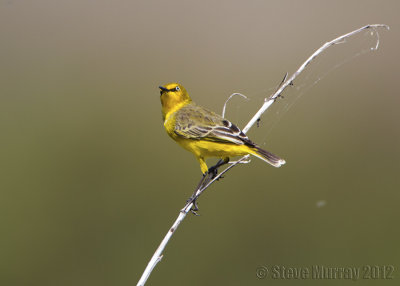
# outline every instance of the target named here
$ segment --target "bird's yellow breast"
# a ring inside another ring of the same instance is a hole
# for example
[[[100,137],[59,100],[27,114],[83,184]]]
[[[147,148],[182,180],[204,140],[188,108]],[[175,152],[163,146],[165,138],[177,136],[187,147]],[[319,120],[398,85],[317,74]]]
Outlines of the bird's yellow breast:
[[[173,139],[184,148],[193,153],[197,157],[207,158],[208,157],[218,157],[223,158],[228,157],[245,155],[251,153],[250,149],[245,145],[239,145],[231,143],[226,143],[216,142],[205,140],[201,138],[197,139],[187,139],[175,133],[175,126],[176,120],[175,116],[176,112],[172,112],[166,116],[164,123],[165,129],[169,136]]]
[[[188,139],[182,138],[176,135],[172,136],[174,140],[187,150],[191,152],[197,157],[207,158],[208,157],[217,157],[224,158],[228,157],[245,155],[251,153],[250,148],[244,145],[239,145],[228,143],[215,142],[204,140],[198,140]]]

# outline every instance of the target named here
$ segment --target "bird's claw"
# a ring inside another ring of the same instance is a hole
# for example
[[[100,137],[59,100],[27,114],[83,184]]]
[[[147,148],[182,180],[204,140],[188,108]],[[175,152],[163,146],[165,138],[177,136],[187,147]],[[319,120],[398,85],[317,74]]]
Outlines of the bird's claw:
[[[196,216],[200,216],[200,214],[199,214],[193,209],[189,210],[192,211],[190,212]]]
[[[213,166],[209,168],[207,174],[209,174],[211,179],[213,179],[217,176],[218,172],[218,167],[220,166]]]
[[[197,203],[197,197],[195,196],[190,197],[187,201],[187,203],[185,209],[191,204],[193,204],[190,210],[194,215],[198,216],[200,215],[196,212],[199,210]]]

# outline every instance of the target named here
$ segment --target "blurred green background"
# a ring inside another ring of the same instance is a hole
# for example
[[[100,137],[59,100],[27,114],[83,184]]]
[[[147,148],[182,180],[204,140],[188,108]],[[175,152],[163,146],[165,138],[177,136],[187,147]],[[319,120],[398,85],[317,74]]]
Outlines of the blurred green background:
[[[255,158],[251,164],[235,168],[221,181],[213,185],[200,199],[200,217],[188,216],[166,248],[165,256],[148,281],[148,285],[310,285],[341,285],[353,282],[341,280],[257,280],[256,269],[259,265],[297,267],[320,265],[336,267],[372,265],[395,265],[394,280],[361,280],[359,285],[397,285],[400,274],[399,189],[400,151],[398,72],[399,62],[399,1],[48,1],[0,1],[0,214],[0,285],[135,285],[148,261],[201,176],[197,161],[167,137],[162,125],[158,85],[173,81],[182,82],[196,102],[218,112],[231,92],[241,92],[254,97],[252,110],[235,108],[240,125],[249,120],[264,96],[271,94],[286,72],[292,73],[321,43],[366,24],[383,23],[390,25],[391,31],[380,30],[381,44],[378,51],[366,53],[333,70],[316,85],[311,84],[294,106],[282,116],[273,129],[252,129],[248,136],[262,141],[268,132],[266,148],[288,160],[283,168],[275,169]],[[370,46],[363,44],[343,53],[351,57]],[[298,97],[296,88],[302,84],[300,78],[283,101]],[[335,65],[337,59],[328,55],[325,72]]]

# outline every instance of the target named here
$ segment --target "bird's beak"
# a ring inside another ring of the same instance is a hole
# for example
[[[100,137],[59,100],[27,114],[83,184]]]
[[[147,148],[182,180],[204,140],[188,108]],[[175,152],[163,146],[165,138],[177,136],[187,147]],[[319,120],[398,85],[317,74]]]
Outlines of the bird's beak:
[[[168,89],[162,86],[159,86],[160,92],[162,94],[164,92],[170,91]]]

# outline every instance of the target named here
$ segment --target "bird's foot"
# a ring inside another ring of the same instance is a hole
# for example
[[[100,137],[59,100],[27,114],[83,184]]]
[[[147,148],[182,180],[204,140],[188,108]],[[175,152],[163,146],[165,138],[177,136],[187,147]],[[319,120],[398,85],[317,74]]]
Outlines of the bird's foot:
[[[207,175],[209,175],[211,180],[215,178],[217,176],[218,172],[218,167],[221,167],[218,164],[214,166],[213,166],[208,169]]]
[[[186,207],[183,209],[185,209],[191,204],[193,204],[190,210],[194,215],[198,216],[200,215],[196,212],[199,210],[197,203],[197,197],[194,195],[190,197],[187,201]]]

